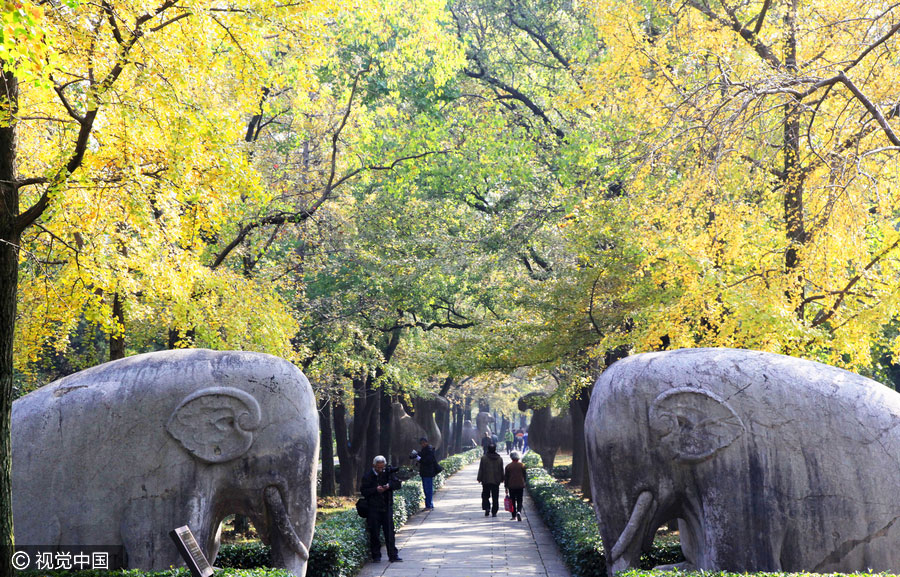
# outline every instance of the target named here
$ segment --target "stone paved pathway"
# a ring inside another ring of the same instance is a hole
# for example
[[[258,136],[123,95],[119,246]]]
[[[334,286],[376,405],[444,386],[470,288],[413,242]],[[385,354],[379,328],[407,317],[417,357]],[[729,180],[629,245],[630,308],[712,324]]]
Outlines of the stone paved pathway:
[[[570,577],[571,573],[565,565],[553,539],[536,510],[526,491],[523,507],[522,522],[509,520],[509,514],[500,510],[497,517],[484,517],[481,507],[481,485],[476,482],[478,462],[467,466],[451,477],[434,496],[434,511],[417,513],[396,533],[397,545],[403,562],[390,563],[386,560],[376,563],[370,562],[363,567],[359,577],[474,577],[478,576],[517,577]],[[504,464],[509,462],[508,456],[504,455]]]

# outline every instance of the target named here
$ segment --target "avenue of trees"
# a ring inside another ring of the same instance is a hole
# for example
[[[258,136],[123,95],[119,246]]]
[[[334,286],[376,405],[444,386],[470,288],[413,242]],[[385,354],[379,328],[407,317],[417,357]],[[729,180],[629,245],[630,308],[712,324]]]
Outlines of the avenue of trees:
[[[364,458],[366,442],[390,446],[390,403],[441,392],[454,403],[442,426],[459,426],[460,415],[483,400],[510,417],[521,394],[542,389],[556,409],[571,410],[576,431],[595,375],[621,355],[679,347],[724,346],[774,351],[839,365],[891,384],[900,341],[900,6],[866,0],[627,1],[615,0],[364,0],[352,3],[188,0],[6,0],[0,7],[0,502],[0,563],[8,565],[12,546],[9,427],[12,400],[66,373],[136,353],[181,346],[255,350],[287,357],[307,373],[347,463]]]

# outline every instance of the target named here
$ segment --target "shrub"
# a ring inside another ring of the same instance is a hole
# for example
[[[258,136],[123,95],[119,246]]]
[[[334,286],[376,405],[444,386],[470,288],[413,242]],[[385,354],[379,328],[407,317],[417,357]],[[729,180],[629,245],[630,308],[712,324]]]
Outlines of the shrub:
[[[595,517],[591,508],[552,478],[543,468],[529,466],[527,480],[529,492],[540,514],[553,535],[565,561],[572,571],[574,577],[605,576],[605,559]]]
[[[565,561],[572,571],[574,577],[606,577],[605,556],[595,516],[592,507],[573,494],[549,475],[545,469],[529,464],[527,481],[530,494],[540,514],[553,535]],[[657,540],[648,552],[643,553],[640,562],[641,568],[648,569],[658,565],[677,563],[685,561],[680,546],[677,542],[662,542]],[[531,462],[539,462],[539,458],[535,455]]]
[[[270,548],[258,541],[235,544],[222,544],[215,560],[215,566],[241,569],[245,569],[261,567],[266,567],[270,565]]]

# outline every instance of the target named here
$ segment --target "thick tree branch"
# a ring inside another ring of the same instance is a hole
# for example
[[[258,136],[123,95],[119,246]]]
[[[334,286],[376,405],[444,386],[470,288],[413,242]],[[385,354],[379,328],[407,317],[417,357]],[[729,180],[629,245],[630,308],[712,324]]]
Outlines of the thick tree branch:
[[[131,35],[120,44],[120,49],[113,67],[100,83],[91,83],[90,89],[93,108],[89,109],[83,117],[79,117],[71,108],[65,99],[61,87],[57,92],[70,114],[79,121],[80,127],[71,156],[65,166],[61,167],[51,179],[37,202],[17,217],[15,227],[18,234],[34,223],[44,212],[49,205],[51,196],[63,187],[70,177],[82,164],[88,143],[99,108],[102,96],[107,92],[119,77],[127,64],[130,51],[144,33],[141,26],[176,4],[178,0],[166,0],[153,11],[138,17]]]
[[[546,124],[550,128],[557,138],[561,140],[565,138],[565,133],[560,129],[554,126],[552,122],[543,109],[526,95],[517,89],[487,74],[483,69],[477,72],[465,68],[464,72],[468,77],[481,80],[502,91],[521,103]]]
[[[708,5],[701,3],[696,0],[688,0],[687,5],[702,13],[709,19],[739,34],[754,50],[760,57],[774,69],[778,70],[783,66],[780,60],[767,45],[760,41],[756,34],[752,31],[745,28],[738,22],[733,12],[726,11],[733,20],[727,20],[714,12]]]

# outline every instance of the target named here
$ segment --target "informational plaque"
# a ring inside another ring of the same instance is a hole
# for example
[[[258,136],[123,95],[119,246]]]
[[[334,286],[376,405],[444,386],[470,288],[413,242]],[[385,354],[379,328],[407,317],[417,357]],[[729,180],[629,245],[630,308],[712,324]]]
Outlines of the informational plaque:
[[[214,574],[213,568],[203,553],[197,541],[188,526],[183,526],[170,531],[169,535],[175,543],[181,555],[191,572],[193,577],[209,577]]]

